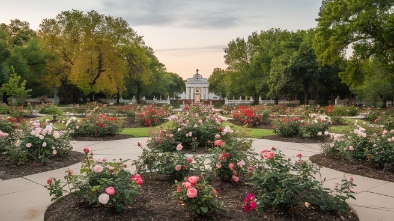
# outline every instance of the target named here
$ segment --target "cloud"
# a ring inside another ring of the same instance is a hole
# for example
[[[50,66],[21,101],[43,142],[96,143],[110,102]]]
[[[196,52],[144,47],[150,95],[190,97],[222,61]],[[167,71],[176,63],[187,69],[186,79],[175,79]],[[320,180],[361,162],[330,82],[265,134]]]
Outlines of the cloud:
[[[126,20],[132,26],[171,26],[181,28],[206,29],[229,28],[239,25],[241,20],[234,11],[239,10],[234,4],[228,4],[218,3],[214,1],[190,1],[168,0],[152,0],[136,1],[120,0],[118,1],[102,0],[103,7],[112,14],[116,14]]]
[[[184,57],[182,56],[190,56],[198,54],[206,53],[210,53],[217,52],[215,53],[223,52],[226,45],[210,45],[212,46],[199,47],[171,48],[159,49],[155,50],[156,55],[157,54],[161,54],[178,56]]]

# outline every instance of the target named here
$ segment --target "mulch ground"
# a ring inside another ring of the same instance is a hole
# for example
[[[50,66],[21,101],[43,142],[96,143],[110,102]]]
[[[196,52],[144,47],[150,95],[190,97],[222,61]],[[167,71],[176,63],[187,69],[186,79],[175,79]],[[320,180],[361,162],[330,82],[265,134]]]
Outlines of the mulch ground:
[[[220,199],[226,203],[219,211],[217,215],[209,217],[201,217],[195,216],[187,210],[185,206],[181,205],[172,194],[176,190],[173,185],[173,181],[161,178],[144,178],[144,183],[141,190],[143,192],[135,199],[135,203],[131,205],[123,212],[119,214],[115,213],[110,208],[99,208],[78,203],[72,195],[68,195],[61,200],[50,205],[45,214],[45,221],[67,221],[76,220],[80,221],[103,220],[126,221],[132,220],[139,221],[151,220],[154,221],[178,221],[193,220],[197,221],[210,220],[224,220],[228,221],[251,220],[272,220],[276,221],[295,220],[319,220],[323,221],[348,220],[358,220],[357,216],[351,211],[344,214],[331,214],[327,212],[321,212],[317,208],[312,206],[308,208],[304,206],[300,207],[295,207],[289,210],[284,211],[272,210],[267,210],[265,214],[260,214],[255,211],[248,213],[242,211],[243,200],[246,194],[252,191],[251,187],[245,184],[241,183],[235,185],[230,183],[222,183],[218,181],[214,181],[210,183],[217,189]]]

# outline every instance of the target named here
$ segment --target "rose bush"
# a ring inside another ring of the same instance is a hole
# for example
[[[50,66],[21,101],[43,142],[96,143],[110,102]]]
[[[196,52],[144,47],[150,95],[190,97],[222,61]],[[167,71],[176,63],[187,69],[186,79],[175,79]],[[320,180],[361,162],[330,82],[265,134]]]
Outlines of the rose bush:
[[[82,162],[80,174],[73,174],[73,171],[67,170],[63,182],[59,179],[52,178],[48,179],[46,187],[50,192],[50,196],[52,196],[52,200],[56,200],[62,197],[65,192],[70,192],[79,200],[95,207],[100,206],[112,207],[115,211],[120,212],[133,201],[135,196],[140,194],[140,187],[143,183],[141,175],[137,174],[133,175],[128,171],[124,169],[126,161],[121,160],[110,162],[105,158],[101,158],[97,160],[93,160],[93,155],[88,148],[84,148],[85,158]]]
[[[70,118],[69,122],[66,127],[71,131],[71,136],[98,136],[96,137],[105,136],[109,136],[117,134],[123,129],[123,124],[122,120],[115,117],[109,117],[103,113],[98,115],[90,115],[86,117],[79,120],[73,119],[75,118]]]
[[[37,160],[45,163],[49,162],[51,157],[68,155],[72,148],[69,137],[67,132],[60,132],[55,129],[51,124],[45,122],[41,123],[38,121],[31,121],[30,126],[26,129],[16,131],[9,134],[11,135],[8,139],[9,144],[4,146],[5,153],[10,161],[17,164],[20,164],[30,160]]]
[[[247,212],[251,211],[255,205],[250,203],[250,201],[257,202],[256,209],[263,214],[269,208],[275,208],[281,210],[286,210],[292,207],[302,206],[306,203],[313,205],[318,209],[334,212],[344,212],[349,209],[345,201],[350,198],[355,199],[353,195],[355,192],[353,179],[342,179],[342,183],[336,185],[333,191],[328,188],[323,188],[322,185],[325,180],[316,180],[320,172],[319,168],[315,165],[302,160],[302,154],[298,154],[299,159],[293,163],[291,159],[288,159],[274,148],[271,150],[262,151],[261,160],[256,160],[249,171],[249,181],[256,189],[255,197],[250,197],[247,205],[244,205],[244,210]]]
[[[205,180],[197,176],[190,176],[183,182],[176,182],[175,185],[176,189],[173,193],[182,204],[185,204],[188,209],[198,215],[202,215],[204,216],[211,215],[215,214],[220,207],[223,206],[223,202],[219,200],[217,190],[213,187]]]

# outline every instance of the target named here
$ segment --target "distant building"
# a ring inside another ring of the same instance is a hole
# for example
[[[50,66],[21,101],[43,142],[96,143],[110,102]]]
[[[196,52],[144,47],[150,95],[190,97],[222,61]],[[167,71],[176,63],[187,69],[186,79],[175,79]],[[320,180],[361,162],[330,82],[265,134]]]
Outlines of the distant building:
[[[179,95],[180,99],[192,100],[197,103],[201,102],[203,100],[216,100],[221,98],[215,94],[209,93],[209,83],[207,79],[208,78],[203,78],[201,74],[198,73],[199,70],[197,69],[195,74],[194,74],[193,78],[188,78],[186,81],[186,92],[183,93]]]

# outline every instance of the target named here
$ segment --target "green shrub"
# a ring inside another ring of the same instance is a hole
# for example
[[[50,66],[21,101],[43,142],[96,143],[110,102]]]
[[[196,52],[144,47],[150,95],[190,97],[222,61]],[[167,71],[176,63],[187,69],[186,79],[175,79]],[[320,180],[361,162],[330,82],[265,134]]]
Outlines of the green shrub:
[[[263,159],[256,162],[250,174],[250,181],[256,190],[255,196],[258,203],[257,208],[261,214],[272,208],[278,209],[284,211],[288,210],[289,208],[307,205],[311,205],[316,208],[326,211],[337,212],[346,212],[348,207],[345,201],[350,198],[355,199],[353,195],[355,192],[353,179],[342,179],[342,183],[332,191],[328,188],[323,188],[322,184],[324,180],[320,181],[316,179],[316,174],[319,174],[319,168],[315,165],[306,161],[301,160],[302,154],[297,155],[301,159],[293,163],[290,159],[286,159],[281,153],[274,150],[264,150],[261,154]]]
[[[97,136],[95,137],[109,136],[117,134],[123,129],[123,121],[115,117],[109,117],[104,114],[97,115],[99,116],[94,115],[86,117],[80,120],[73,119],[75,118],[70,118],[70,122],[67,124],[67,128],[71,131],[72,136]]]
[[[92,154],[89,154],[89,149],[85,148],[84,150],[86,157],[82,162],[80,171],[81,175],[74,175],[72,170],[67,170],[64,178],[65,180],[64,185],[60,180],[53,178],[48,179],[46,187],[49,191],[53,201],[63,196],[63,192],[73,192],[75,197],[93,207],[112,207],[116,212],[120,212],[132,203],[135,197],[140,194],[140,187],[143,183],[141,175],[133,175],[128,171],[124,169],[125,161],[120,160],[119,162],[108,162],[106,158],[102,158],[97,161],[93,160]]]

